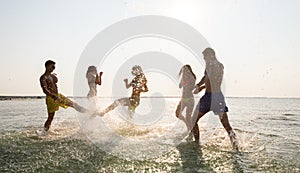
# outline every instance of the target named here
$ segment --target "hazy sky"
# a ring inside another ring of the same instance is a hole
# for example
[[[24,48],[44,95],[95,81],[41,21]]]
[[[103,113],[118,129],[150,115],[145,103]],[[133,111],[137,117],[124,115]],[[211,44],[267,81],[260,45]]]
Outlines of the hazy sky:
[[[51,58],[57,62],[56,72],[59,78],[59,90],[66,95],[73,95],[73,84],[74,74],[79,58],[87,45],[97,34],[107,27],[126,18],[143,15],[160,15],[175,18],[190,25],[201,33],[215,50],[220,60],[225,65],[224,88],[225,96],[300,97],[300,82],[298,78],[300,62],[300,51],[298,47],[300,43],[300,0],[289,0],[285,1],[279,0],[193,0],[180,1],[172,0],[138,0],[76,1],[72,0],[66,1],[43,1],[33,0],[21,1],[11,0],[7,1],[1,0],[0,5],[0,38],[1,76],[0,95],[44,95],[39,85],[39,77],[44,71],[44,61]],[[114,76],[114,72],[103,67],[104,74],[103,79],[103,86],[98,87],[99,95],[109,96],[113,85],[110,81]],[[166,78],[165,86],[155,82],[150,84],[154,90],[160,89],[167,95],[177,94],[179,89]],[[192,64],[199,79],[203,73],[198,64]],[[171,44],[165,41],[162,45]]]

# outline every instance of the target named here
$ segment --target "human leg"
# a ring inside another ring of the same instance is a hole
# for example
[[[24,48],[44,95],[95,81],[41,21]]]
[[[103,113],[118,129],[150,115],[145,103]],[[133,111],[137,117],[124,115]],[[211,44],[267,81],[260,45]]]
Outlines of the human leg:
[[[111,111],[117,107],[118,105],[115,100],[111,105],[104,109],[100,114],[100,116],[103,116],[107,113]]]
[[[233,130],[229,122],[227,113],[225,111],[224,113],[220,113],[219,116],[220,119],[223,126],[227,132],[228,134],[232,145],[235,150],[238,150],[238,146],[235,132]]]
[[[193,116],[191,118],[191,122],[192,132],[194,135],[195,140],[198,144],[199,142],[200,135],[199,130],[198,123],[199,119],[203,116],[208,112],[210,111],[210,95],[206,93],[204,96],[202,96],[193,113]]]
[[[100,113],[100,116],[103,116],[107,113],[111,111],[116,108],[116,107],[120,105],[125,106],[129,106],[129,99],[127,98],[122,98],[117,100],[116,100],[109,106]]]
[[[86,113],[89,111],[87,109],[74,102],[73,103],[70,107],[72,107],[77,111],[82,113]]]
[[[51,113],[48,113],[48,117],[44,125],[45,131],[48,131],[50,127],[55,114],[55,112]]]
[[[186,119],[182,114],[183,110],[187,107],[182,103],[184,102],[180,101],[175,112],[176,117],[181,120],[186,124],[188,130],[191,130],[189,122],[188,123]]]
[[[175,114],[178,119],[182,111],[182,107],[181,109],[182,105],[182,101],[179,101],[179,102],[176,109]]]
[[[74,102],[68,98],[61,94],[58,94],[59,102],[58,104],[60,104],[58,105],[64,108],[71,107],[75,109],[75,110],[79,112],[84,113],[88,112],[89,111],[85,108]]]
[[[194,99],[191,99],[193,100],[189,102],[186,106],[186,118],[185,118],[186,120],[188,129],[191,130],[192,127],[191,122],[191,116],[193,112],[194,104]]]
[[[48,116],[46,122],[44,123],[44,127],[45,131],[48,131],[50,127],[56,111],[59,110],[59,104],[54,101],[50,96],[46,96],[46,100],[47,110]]]
[[[195,110],[193,115],[193,119],[194,119],[196,120],[192,120],[192,127],[193,127],[191,131],[193,133],[195,140],[196,143],[199,143],[200,137],[198,122],[201,117],[205,115],[205,113],[199,112],[196,110]]]

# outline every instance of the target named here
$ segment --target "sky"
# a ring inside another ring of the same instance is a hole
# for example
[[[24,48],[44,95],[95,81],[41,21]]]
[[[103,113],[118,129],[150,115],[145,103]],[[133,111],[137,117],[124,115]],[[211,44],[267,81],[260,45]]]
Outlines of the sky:
[[[49,59],[55,60],[57,64],[55,72],[59,79],[58,86],[60,92],[68,96],[74,95],[73,91],[74,85],[74,75],[82,54],[88,45],[97,35],[110,26],[123,20],[142,15],[158,15],[172,18],[187,24],[198,31],[208,41],[210,46],[215,49],[218,58],[225,66],[223,86],[223,91],[226,96],[231,97],[300,97],[300,80],[298,79],[300,59],[300,50],[298,46],[300,42],[300,1],[296,0],[188,0],[184,1],[176,0],[109,0],[103,1],[52,0],[47,1],[29,0],[25,1],[17,0],[0,0],[0,7],[0,54],[1,62],[0,66],[1,74],[0,95],[12,96],[25,96],[44,95],[39,84],[39,78],[44,72],[44,62]],[[167,54],[182,55],[179,59],[182,63],[190,63],[199,81],[203,73],[203,64],[194,61],[195,57],[179,45],[165,39],[149,38],[133,39],[116,48],[108,57],[114,57],[101,64],[95,64],[99,69],[104,71],[103,84],[98,87],[99,96],[110,96],[113,88],[126,88],[118,83],[113,82],[118,68],[116,64],[122,65],[125,58],[130,58],[137,53],[162,50]],[[148,76],[149,88],[154,92],[160,92],[164,95],[176,95],[180,94],[177,84],[165,74],[149,71]],[[87,84],[83,84],[83,93],[87,92]],[[130,68],[127,78],[131,79]],[[140,52],[135,52],[138,48]]]

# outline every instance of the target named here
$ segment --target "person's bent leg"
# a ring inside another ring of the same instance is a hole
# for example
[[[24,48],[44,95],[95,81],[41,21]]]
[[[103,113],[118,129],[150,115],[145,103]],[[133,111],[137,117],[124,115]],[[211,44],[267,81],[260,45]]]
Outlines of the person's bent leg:
[[[177,118],[181,115],[182,110],[181,105],[182,105],[182,101],[180,101],[177,106],[175,113],[175,114]]]
[[[109,106],[103,110],[100,114],[100,116],[103,116],[107,113],[113,110],[118,106],[120,105],[124,106],[128,106],[129,99],[127,98],[122,98],[117,100],[116,100]]]
[[[107,113],[111,111],[117,107],[118,105],[115,100],[111,105],[106,108],[101,112],[100,111],[100,116],[103,116]]]
[[[48,131],[50,127],[55,114],[55,112],[53,113],[48,113],[48,117],[44,125],[45,131]]]

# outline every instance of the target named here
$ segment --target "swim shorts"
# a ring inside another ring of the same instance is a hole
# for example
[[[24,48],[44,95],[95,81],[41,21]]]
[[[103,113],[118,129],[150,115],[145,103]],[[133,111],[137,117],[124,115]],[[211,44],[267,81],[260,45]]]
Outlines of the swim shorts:
[[[215,115],[218,115],[220,113],[228,112],[228,108],[226,105],[224,97],[222,93],[221,92],[217,93],[210,93],[206,92],[201,98],[199,102],[196,107],[196,108],[199,112],[206,113],[210,111],[213,111]]]
[[[74,103],[69,99],[61,94],[58,94],[57,96],[59,99],[59,103],[55,102],[53,98],[49,96],[46,96],[46,102],[48,113],[54,113],[54,112],[59,110],[59,106],[65,108],[65,109]]]

